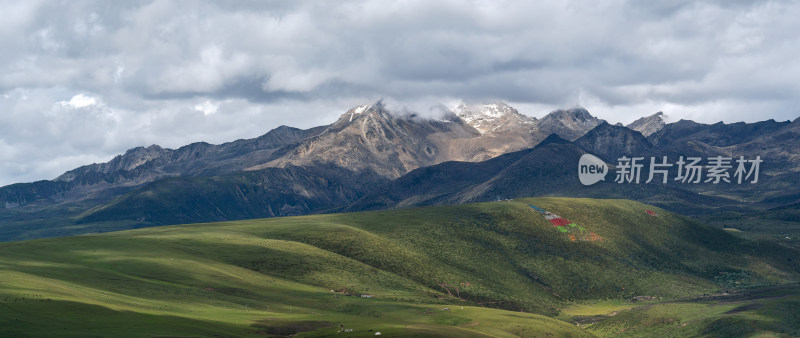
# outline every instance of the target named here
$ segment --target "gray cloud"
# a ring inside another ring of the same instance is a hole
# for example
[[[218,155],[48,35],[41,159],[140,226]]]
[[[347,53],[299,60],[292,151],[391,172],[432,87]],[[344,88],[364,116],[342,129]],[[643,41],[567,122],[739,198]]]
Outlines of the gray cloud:
[[[564,1],[542,2],[430,1],[358,1],[332,2],[298,1],[243,1],[235,2],[181,1],[71,2],[0,1],[4,18],[0,24],[0,130],[0,184],[51,178],[78,165],[106,160],[128,148],[156,143],[173,148],[195,141],[222,142],[259,135],[281,124],[309,127],[330,122],[348,108],[384,97],[397,108],[428,111],[434,105],[460,99],[472,101],[506,100],[528,115],[542,116],[550,110],[580,104],[602,119],[625,122],[661,110],[676,118],[689,118],[704,122],[797,118],[798,113],[800,32],[798,1]]]

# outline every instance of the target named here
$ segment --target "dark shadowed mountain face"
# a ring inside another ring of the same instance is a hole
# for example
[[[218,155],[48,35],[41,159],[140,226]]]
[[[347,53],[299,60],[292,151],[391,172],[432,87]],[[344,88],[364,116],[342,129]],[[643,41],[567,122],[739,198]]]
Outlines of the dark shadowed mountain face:
[[[352,205],[348,210],[367,210],[441,204],[452,204],[491,200],[521,196],[529,192],[539,196],[544,191],[580,184],[575,175],[575,170],[579,157],[584,153],[571,143],[553,134],[534,148],[507,154],[480,163],[449,162],[413,171],[379,189],[374,190]]]
[[[757,137],[749,138],[749,142],[734,145],[724,148],[734,156],[752,154],[757,154],[770,161],[767,171],[776,174],[800,172],[800,118],[799,118],[790,123],[786,122],[777,123],[783,127],[765,132],[758,133]],[[772,127],[774,123],[767,123],[771,121],[760,122]]]
[[[621,156],[644,156],[642,177],[649,177],[649,158],[653,155],[659,164],[665,155],[673,165],[668,168],[670,178],[667,183],[667,187],[674,190],[668,196],[685,196],[684,200],[693,195],[714,196],[721,199],[704,204],[716,206],[703,212],[721,211],[723,207],[744,210],[761,209],[780,206],[782,202],[800,200],[800,187],[795,178],[800,169],[800,141],[800,135],[796,129],[796,123],[768,121],[753,123],[714,124],[708,125],[683,120],[676,123],[667,124],[644,141],[635,131],[618,129],[614,133],[613,126],[600,126],[575,142],[581,148],[602,158],[609,163],[615,165]],[[742,156],[747,160],[761,159],[758,184],[719,184],[707,183],[708,177],[704,176],[700,184],[688,184],[675,180],[679,175],[677,161],[682,157],[700,157],[708,170],[709,159],[719,156],[729,159],[730,179],[735,182],[734,174],[738,167],[737,160]],[[660,204],[656,200],[638,199],[645,202]],[[701,212],[696,206],[691,213]],[[671,209],[686,214],[684,210]]]
[[[288,166],[284,168],[269,168],[211,177],[177,177],[152,182],[137,190],[122,196],[107,204],[88,210],[76,218],[78,224],[114,221],[129,221],[139,226],[237,220],[241,219],[301,215],[333,208],[350,203],[364,194],[369,187],[387,182],[371,172],[358,173],[338,167],[300,167]]]
[[[609,163],[616,163],[617,159],[623,156],[646,156],[655,155],[653,145],[640,133],[625,127],[614,126],[604,122],[599,125],[575,141],[574,143],[586,151],[599,157]]]
[[[700,143],[711,146],[720,147],[725,147],[750,142],[761,137],[774,134],[791,123],[787,122],[778,122],[771,120],[753,123],[747,123],[741,122],[729,124],[719,123],[708,125],[686,120],[682,120],[665,126],[647,138],[654,144],[664,148],[683,148],[692,143]]]
[[[675,123],[669,124],[648,138],[659,152],[672,157],[685,156],[697,156],[705,158],[716,156],[730,157],[737,160],[741,155],[748,159],[753,159],[759,156],[763,161],[761,168],[762,173],[777,178],[784,174],[788,174],[800,171],[800,129],[798,121],[790,122],[776,122],[772,120],[753,123],[745,123],[741,122],[730,124],[718,123],[711,125],[701,124],[690,121],[682,120]],[[790,189],[799,188],[794,184]]]
[[[685,213],[703,213],[710,207],[718,208],[738,204],[738,201],[703,195],[671,185],[651,184],[614,184],[614,172],[607,174],[605,181],[591,186],[582,186],[577,177],[577,165],[579,158],[587,152],[576,144],[552,135],[535,148],[508,154],[483,162],[475,163],[449,162],[413,171],[379,189],[374,190],[346,209],[351,211],[387,209],[442,204],[454,204],[533,196],[557,196],[607,198],[623,198],[645,201],[673,210],[679,210]],[[646,180],[648,174],[645,170],[642,174]],[[603,131],[611,128],[598,126]],[[638,132],[628,131],[641,137]]]

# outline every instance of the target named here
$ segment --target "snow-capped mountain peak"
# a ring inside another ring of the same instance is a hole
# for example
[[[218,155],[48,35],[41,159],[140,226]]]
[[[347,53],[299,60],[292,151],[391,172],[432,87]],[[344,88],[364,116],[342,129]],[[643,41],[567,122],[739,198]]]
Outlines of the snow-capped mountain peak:
[[[470,105],[460,102],[452,111],[460,118],[483,134],[488,134],[497,131],[507,129],[513,125],[533,125],[536,120],[535,118],[520,114],[517,110],[501,102],[485,104]]]
[[[361,105],[363,106],[359,106],[351,110],[350,113],[349,122],[352,122],[353,118],[357,115],[359,115],[363,113],[368,110],[371,106],[372,105]]]

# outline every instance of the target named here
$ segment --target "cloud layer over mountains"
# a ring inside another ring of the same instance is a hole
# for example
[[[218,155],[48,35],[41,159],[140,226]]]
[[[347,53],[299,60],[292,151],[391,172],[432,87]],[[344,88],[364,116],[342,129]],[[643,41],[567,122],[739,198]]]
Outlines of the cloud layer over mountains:
[[[699,122],[777,120],[795,119],[800,113],[799,60],[800,3],[796,1],[686,1],[626,2],[558,1],[542,3],[471,1],[401,1],[304,2],[250,1],[228,3],[193,1],[68,2],[0,1],[3,17],[0,26],[0,138],[0,184],[53,178],[66,170],[87,163],[105,161],[133,146],[154,144],[176,147],[196,141],[221,142],[257,136],[281,124],[308,127],[330,123],[349,108],[386,97],[390,109],[426,110],[438,103],[450,103],[459,99],[481,102],[500,100],[509,102],[523,114],[540,117],[552,110],[581,104],[599,118],[626,123],[658,111]]]

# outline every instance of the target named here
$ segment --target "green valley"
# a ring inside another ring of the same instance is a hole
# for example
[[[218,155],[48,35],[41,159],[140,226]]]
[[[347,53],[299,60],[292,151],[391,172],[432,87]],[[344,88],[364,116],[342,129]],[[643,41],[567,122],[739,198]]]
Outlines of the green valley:
[[[0,336],[321,336],[343,334],[358,336],[388,335],[455,336],[527,336],[658,335],[799,334],[800,298],[800,261],[797,249],[770,242],[747,239],[653,206],[627,200],[552,198],[527,198],[507,201],[386,211],[319,215],[156,227],[90,235],[0,243]],[[530,206],[549,210],[593,234],[590,240],[575,240]]]

